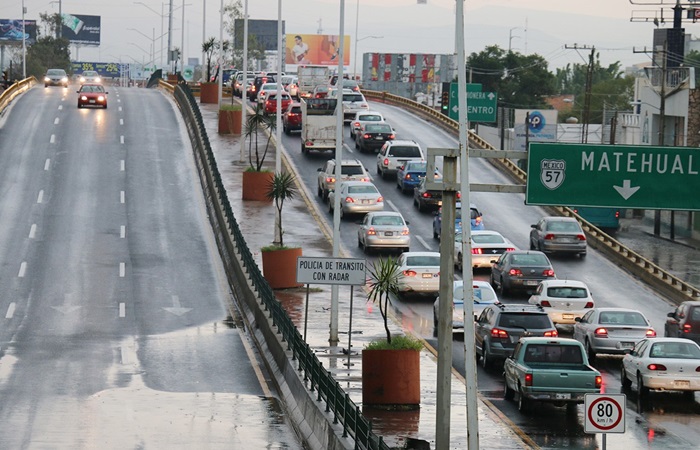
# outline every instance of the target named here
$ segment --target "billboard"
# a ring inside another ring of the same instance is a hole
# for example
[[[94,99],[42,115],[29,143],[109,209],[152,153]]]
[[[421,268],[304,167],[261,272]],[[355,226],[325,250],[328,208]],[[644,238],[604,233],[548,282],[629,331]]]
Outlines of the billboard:
[[[339,36],[335,35],[304,34],[300,35],[289,34],[285,36],[285,63],[290,64],[304,64],[333,66],[338,65],[338,58],[340,49],[339,42]],[[350,62],[350,36],[344,36],[343,51],[344,60],[342,65],[349,66]]]
[[[256,42],[262,46],[263,50],[268,51],[275,51],[278,49],[277,26],[277,20],[253,20],[249,19],[248,22],[249,49],[251,46],[251,38],[254,38]],[[243,41],[244,19],[235,19],[234,26],[234,48],[237,50],[243,50]],[[284,36],[285,25],[284,20],[282,23],[282,32]]]
[[[104,77],[117,78],[121,76],[122,71],[126,71],[126,64],[95,62],[71,62],[73,74],[82,74],[84,71],[93,70],[98,72],[100,76]]]
[[[62,37],[68,39],[71,44],[89,46],[100,46],[101,20],[100,16],[77,15],[67,14],[63,13],[62,18],[63,23],[62,30]]]
[[[21,46],[23,39],[27,45],[33,44],[36,40],[36,20],[24,20],[24,32],[23,29],[23,21],[21,20],[0,19],[0,45],[5,45],[9,44],[13,45],[18,44]]]
[[[537,142],[557,142],[557,120],[558,110],[538,110],[516,109],[514,113],[515,150],[527,151],[526,143]]]

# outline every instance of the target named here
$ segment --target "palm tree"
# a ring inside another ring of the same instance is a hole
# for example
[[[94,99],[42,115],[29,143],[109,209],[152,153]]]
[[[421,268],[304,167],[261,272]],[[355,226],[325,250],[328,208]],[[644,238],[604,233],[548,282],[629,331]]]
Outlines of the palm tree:
[[[268,151],[272,135],[276,129],[276,118],[266,115],[262,106],[258,105],[253,113],[246,118],[245,136],[250,139],[249,144],[249,163],[251,169],[258,172],[261,171]],[[259,155],[258,134],[261,127],[268,132],[267,140],[263,154]],[[255,165],[253,162],[253,137],[255,142]]]
[[[399,282],[400,268],[397,259],[390,257],[388,258],[380,258],[369,266],[369,272],[370,276],[368,300],[379,304],[380,313],[382,317],[387,337],[387,344],[391,346],[391,336],[388,324],[388,307],[391,295],[399,296]]]
[[[202,45],[202,50],[205,54],[206,64],[206,77],[205,82],[209,82],[211,79],[211,61],[214,52],[216,48],[216,41],[214,37],[211,37],[205,41]]]
[[[284,248],[283,239],[282,214],[283,203],[287,199],[293,199],[298,193],[293,174],[286,172],[277,172],[270,181],[266,195],[269,200],[274,200],[278,215],[277,228],[277,234],[279,237],[279,246]]]

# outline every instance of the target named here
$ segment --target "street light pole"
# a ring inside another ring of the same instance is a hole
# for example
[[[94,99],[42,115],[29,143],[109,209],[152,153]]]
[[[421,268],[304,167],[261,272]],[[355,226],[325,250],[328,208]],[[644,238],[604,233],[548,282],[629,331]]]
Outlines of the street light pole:
[[[169,4],[168,25],[168,42],[167,55],[167,61],[170,66],[172,59],[171,51],[172,45],[172,26],[173,0],[169,0]]]
[[[180,58],[180,62],[181,72],[184,72],[184,58],[185,56],[184,51],[185,21],[185,0],[182,0],[182,9],[181,13],[182,17],[181,41]],[[223,10],[222,13],[223,15]]]
[[[357,0],[356,14],[355,35],[355,46],[354,53],[353,72],[353,76],[357,81],[357,74],[356,70],[357,64],[358,41],[359,31],[359,0]]]
[[[203,23],[202,28],[203,32],[202,37],[202,42],[203,44],[206,40],[206,0],[203,0]],[[205,52],[203,48],[202,49],[202,60],[201,58],[202,66],[202,70],[201,81],[210,81],[208,80],[204,80],[204,74],[203,67],[204,69]]]
[[[22,59],[23,75],[23,79],[26,79],[26,43],[25,20],[26,8],[24,5],[24,0],[22,0],[22,36],[23,34],[22,43]]]

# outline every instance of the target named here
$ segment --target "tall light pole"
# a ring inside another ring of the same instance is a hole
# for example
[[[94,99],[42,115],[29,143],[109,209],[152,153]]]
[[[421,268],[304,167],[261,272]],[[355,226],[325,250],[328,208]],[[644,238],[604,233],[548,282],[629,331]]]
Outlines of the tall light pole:
[[[360,1],[357,0],[356,7],[356,13],[355,36],[355,47],[354,54],[353,73],[353,77],[357,80],[357,74],[356,70],[357,64],[357,53],[358,49],[357,48],[359,40],[358,38],[359,34],[359,5]]]
[[[356,69],[357,61],[358,42],[368,39],[382,39],[385,37],[383,36],[367,36],[358,39],[356,36],[355,42],[355,46],[354,65],[353,71],[355,78],[357,75]]]
[[[277,83],[276,96],[276,154],[275,175],[281,174],[281,155],[282,151],[281,130],[282,126],[281,119],[282,112],[281,107],[282,81],[281,79],[282,67],[282,59],[284,52],[282,30],[282,0],[278,0],[277,40],[277,75],[276,79]],[[279,224],[281,220],[281,211],[278,209],[275,219],[275,231],[274,242],[278,244],[283,240],[280,234],[280,228]]]
[[[245,154],[246,118],[247,106],[246,93],[248,81],[248,32],[248,0],[244,0],[244,19],[243,42],[243,53],[242,57],[243,65],[243,71],[241,91],[241,98],[242,108],[241,121],[242,139],[240,139],[240,162],[242,163],[245,159]]]
[[[23,75],[23,79],[26,79],[26,43],[25,20],[26,8],[24,5],[24,0],[22,0],[22,32],[23,36],[22,43],[22,59]]]
[[[182,17],[181,42],[181,51],[180,58],[181,68],[181,72],[184,72],[184,58],[185,56],[184,51],[185,21],[185,0],[183,0],[182,3],[182,9],[181,13]],[[221,13],[222,13],[223,16],[223,10]]]
[[[171,50],[172,46],[172,22],[173,16],[172,18],[173,8],[173,0],[169,0],[169,4],[168,25],[168,36],[167,61],[169,65],[172,60]]]
[[[512,52],[511,51],[511,47],[512,41],[514,38],[518,38],[521,36],[513,36],[513,31],[522,28],[520,27],[514,27],[509,29],[509,36],[508,53]]]
[[[206,40],[206,0],[203,0],[203,12],[202,35],[202,42],[203,44]],[[203,66],[206,54],[202,46],[202,57],[201,61],[202,67],[203,70]],[[204,72],[202,69],[201,81],[206,81],[208,82],[210,80],[204,80]]]

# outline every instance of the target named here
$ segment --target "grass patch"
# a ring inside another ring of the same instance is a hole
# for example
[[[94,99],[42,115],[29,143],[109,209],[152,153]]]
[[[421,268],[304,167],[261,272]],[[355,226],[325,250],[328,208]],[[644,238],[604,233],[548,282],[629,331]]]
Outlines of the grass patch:
[[[423,343],[419,340],[410,336],[404,335],[393,336],[390,345],[385,338],[383,339],[371,342],[364,348],[368,350],[413,350],[420,351],[423,347]]]

